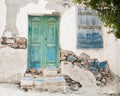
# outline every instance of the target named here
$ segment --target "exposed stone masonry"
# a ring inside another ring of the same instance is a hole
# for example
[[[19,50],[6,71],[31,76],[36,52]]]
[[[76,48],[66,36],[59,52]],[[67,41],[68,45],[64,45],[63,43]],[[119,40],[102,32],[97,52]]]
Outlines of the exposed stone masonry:
[[[23,37],[17,37],[13,38],[7,37],[2,37],[2,39],[1,44],[6,45],[12,48],[19,49],[26,49],[27,47],[27,39]]]
[[[66,92],[66,88],[68,88],[72,90],[73,91],[78,91],[79,89],[80,88],[85,86],[82,86],[82,82],[76,81],[72,79],[69,75],[61,74],[61,69],[62,67],[60,65],[60,69],[37,69],[31,68],[33,69],[27,69],[25,73],[24,77],[21,81],[21,88],[25,89],[26,90],[37,88],[51,92],[62,91],[62,92]],[[99,62],[97,58],[95,58],[91,59],[90,56],[85,53],[81,53],[80,56],[75,55],[75,53],[71,51],[63,50],[61,48],[60,55],[60,60],[61,64],[68,65],[68,64],[72,64],[74,66],[77,66],[78,69],[82,71],[79,72],[84,72],[79,74],[81,74],[86,75],[90,73],[93,74],[93,75],[96,80],[95,85],[102,86],[104,86],[111,83],[113,80],[114,79],[112,74],[109,68],[107,61]],[[88,85],[89,81],[92,83],[94,81],[87,80],[86,82]],[[90,78],[88,77],[85,79],[84,80],[92,78],[90,74]],[[80,75],[82,76],[81,79],[82,79],[86,76],[84,76]],[[87,70],[90,72],[88,72],[83,70]],[[75,74],[71,72],[70,74]],[[75,67],[71,67],[73,68]]]
[[[103,86],[108,84],[112,82],[114,78],[113,77],[112,73],[111,72],[108,64],[107,61],[99,62],[97,58],[95,58],[91,59],[90,56],[85,53],[81,53],[80,56],[75,55],[75,53],[71,51],[63,50],[61,48],[61,53],[59,54],[61,54],[60,58],[61,62],[63,62],[65,64],[70,64],[67,62],[70,62],[74,65],[78,66],[78,67],[83,69],[88,70],[93,73],[96,78],[96,84],[99,86]]]
[[[66,83],[64,77],[60,74],[59,69],[37,69],[31,68],[33,69],[27,69],[23,78],[21,81],[21,88],[27,91],[34,89],[38,89],[42,91],[57,92],[66,92]]]
[[[61,92],[66,92],[66,87],[67,87],[73,91],[78,91],[79,88],[83,86],[78,82],[74,80],[72,80],[69,76],[65,75],[61,75],[60,69],[37,69],[33,68],[31,69],[27,69],[25,73],[24,77],[21,81],[21,88],[27,91],[30,90],[38,88],[45,91],[45,90],[51,92],[59,92],[63,91]],[[55,88],[53,88],[51,90],[51,86]]]

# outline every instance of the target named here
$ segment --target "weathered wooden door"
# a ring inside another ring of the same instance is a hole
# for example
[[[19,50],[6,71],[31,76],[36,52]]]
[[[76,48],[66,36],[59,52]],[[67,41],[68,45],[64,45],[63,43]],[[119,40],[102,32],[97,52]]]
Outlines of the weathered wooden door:
[[[59,59],[59,38],[58,34],[59,28],[59,17],[57,16],[29,16],[29,24],[28,41],[28,67],[31,68],[56,68],[58,67]]]

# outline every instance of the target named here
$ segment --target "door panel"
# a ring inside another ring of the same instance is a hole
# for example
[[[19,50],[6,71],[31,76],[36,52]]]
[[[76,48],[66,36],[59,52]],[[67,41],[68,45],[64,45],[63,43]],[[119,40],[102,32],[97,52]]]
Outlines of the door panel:
[[[56,16],[30,16],[29,19],[29,36],[28,51],[29,49],[28,54],[29,64],[28,64],[29,66],[27,67],[32,68],[56,68],[58,67],[59,59],[59,48],[58,44],[59,40],[58,35],[58,23],[59,25],[58,21],[58,17]]]
[[[31,58],[30,63],[31,61],[31,67],[34,68],[39,68],[41,64],[41,58],[40,57],[41,53],[40,49],[41,50],[40,46],[36,47],[38,46],[31,46]]]
[[[41,25],[42,21],[42,18],[40,17],[34,16],[36,17],[30,16],[29,19],[29,36],[28,40],[29,38],[28,49],[28,61],[29,59],[28,64],[29,62],[28,67],[31,68],[40,68],[41,67],[43,62],[41,61],[43,61],[42,58],[42,34],[43,36],[42,27],[42,23]]]
[[[58,64],[57,59],[58,57],[56,56],[58,55],[57,50],[58,50],[57,48],[58,40],[58,36],[57,31],[58,31],[57,27],[58,19],[57,17],[52,17],[48,16],[47,18],[46,16],[46,33],[45,31],[46,35],[46,47],[45,45],[46,53],[46,66],[49,68],[56,68],[57,66],[57,62]]]

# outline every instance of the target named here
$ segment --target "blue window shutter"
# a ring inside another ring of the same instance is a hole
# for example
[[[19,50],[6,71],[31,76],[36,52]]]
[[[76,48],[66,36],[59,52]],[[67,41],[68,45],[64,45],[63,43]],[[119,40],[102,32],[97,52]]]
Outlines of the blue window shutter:
[[[102,31],[102,24],[101,20],[97,17],[94,11],[89,8],[85,9],[84,7],[78,7],[78,25],[77,40],[77,48],[103,48],[103,44]]]

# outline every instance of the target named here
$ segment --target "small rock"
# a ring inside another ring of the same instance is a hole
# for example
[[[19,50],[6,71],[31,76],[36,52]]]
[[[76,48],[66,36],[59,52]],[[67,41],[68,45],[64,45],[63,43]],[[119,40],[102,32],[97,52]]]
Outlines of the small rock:
[[[65,80],[67,83],[71,83],[72,79],[67,75],[63,75]]]
[[[68,56],[68,51],[66,50],[61,49],[61,50],[60,54],[66,56]]]
[[[76,91],[78,91],[79,87],[78,83],[74,83],[76,84],[71,84],[71,90]]]
[[[74,66],[75,65],[79,67],[82,68],[82,66],[80,62],[74,62]]]
[[[60,63],[65,65],[68,64],[73,64],[71,62],[67,61],[63,61]]]
[[[33,75],[34,74],[38,71],[34,68],[31,68],[30,71]]]
[[[99,68],[102,69],[106,69],[107,67],[107,61],[104,61],[99,63]]]
[[[35,75],[43,76],[43,71],[41,70],[37,70],[37,74]]]
[[[63,61],[67,59],[68,58],[64,55],[61,55],[60,60]]]
[[[15,42],[14,38],[4,38],[3,36],[3,42],[6,44],[13,44]]]
[[[27,39],[23,37],[16,37],[15,39],[16,43],[22,44],[26,44],[27,43]]]
[[[81,53],[80,56],[82,59],[90,59],[90,56],[85,53]]]
[[[72,55],[75,56],[75,53],[72,51],[68,51],[68,55]]]
[[[105,84],[106,83],[106,79],[104,78],[100,81]]]
[[[112,78],[106,78],[106,82],[109,83],[111,83],[113,81]]]
[[[99,86],[101,86],[102,83],[100,81],[96,81],[96,85]]]
[[[61,73],[61,69],[58,69],[57,72],[59,75]]]
[[[1,44],[5,45],[7,40],[7,37],[2,37]]]
[[[19,45],[16,43],[14,43],[14,45],[13,43],[11,47],[14,48],[19,48]]]
[[[30,69],[26,69],[26,73],[30,73]]]
[[[90,62],[92,66],[100,68],[98,66],[99,63],[97,58],[93,58],[95,59],[91,59]]]
[[[34,76],[30,73],[25,73],[24,77],[25,76],[26,77],[30,77]]]
[[[26,47],[26,45],[19,45],[20,50],[21,49],[25,49]]]
[[[81,62],[82,58],[80,56],[76,56],[77,58],[76,62],[77,60],[77,62]]]
[[[44,72],[41,70],[37,70],[37,74],[40,74]]]
[[[95,76],[101,78],[101,74],[99,73]]]
[[[108,74],[107,70],[103,69],[101,72],[102,77],[108,77],[109,74]]]
[[[101,83],[101,86],[104,86],[105,84],[106,83]]]
[[[96,76],[95,74],[96,80],[100,81],[101,79],[101,74],[99,72]]]
[[[57,76],[57,70],[45,69],[43,71],[43,76],[49,76],[47,77]]]
[[[69,55],[67,59],[68,61],[73,62],[78,59],[74,56],[73,55]]]
[[[21,87],[26,87],[33,86],[33,78],[25,77],[21,80]]]

